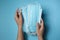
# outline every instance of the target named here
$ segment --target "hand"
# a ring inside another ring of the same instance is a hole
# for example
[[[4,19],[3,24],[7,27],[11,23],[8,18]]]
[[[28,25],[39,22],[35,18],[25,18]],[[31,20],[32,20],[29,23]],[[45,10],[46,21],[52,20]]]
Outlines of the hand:
[[[22,28],[23,21],[22,20],[22,12],[20,8],[20,12],[18,8],[16,11],[16,12],[15,16],[15,20],[18,26],[18,35],[17,40],[24,40],[24,38]],[[19,15],[19,13],[20,13],[20,14]]]
[[[44,23],[42,19],[40,23],[41,24],[37,23],[37,33],[38,37],[43,37],[44,27]]]
[[[22,28],[22,22],[23,24],[22,19],[22,12],[20,8],[20,12],[18,8],[16,11],[16,12],[15,16],[15,20],[18,26],[18,28]],[[19,15],[19,13],[20,13],[20,14]]]

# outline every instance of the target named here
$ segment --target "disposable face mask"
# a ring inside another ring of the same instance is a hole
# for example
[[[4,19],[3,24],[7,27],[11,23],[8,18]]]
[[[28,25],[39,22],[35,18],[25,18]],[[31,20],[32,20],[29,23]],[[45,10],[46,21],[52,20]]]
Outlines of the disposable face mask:
[[[35,35],[36,33],[36,23],[40,23],[42,11],[42,9],[39,3],[33,3],[35,4],[30,4],[26,6],[22,7],[22,14],[24,19],[23,30],[25,32],[28,34],[30,34]]]

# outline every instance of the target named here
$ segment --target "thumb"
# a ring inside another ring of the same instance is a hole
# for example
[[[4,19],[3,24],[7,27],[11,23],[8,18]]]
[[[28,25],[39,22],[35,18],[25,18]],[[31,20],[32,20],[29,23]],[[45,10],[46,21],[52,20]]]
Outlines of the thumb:
[[[40,28],[40,26],[38,22],[36,26],[37,30],[41,29]]]
[[[19,18],[22,18],[22,9],[20,9],[19,16]]]
[[[39,30],[43,30],[44,28],[44,23],[42,18],[40,25],[41,25],[41,29]]]

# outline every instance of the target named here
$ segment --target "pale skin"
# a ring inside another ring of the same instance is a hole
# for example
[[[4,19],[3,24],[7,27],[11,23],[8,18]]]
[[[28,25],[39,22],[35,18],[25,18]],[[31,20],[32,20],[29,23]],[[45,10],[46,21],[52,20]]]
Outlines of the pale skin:
[[[24,40],[24,37],[22,29],[23,22],[22,19],[23,21],[22,16],[22,10],[20,10],[20,13],[18,8],[16,11],[15,18],[15,20],[18,26],[18,33],[17,40]],[[40,25],[39,23],[35,23],[38,25],[36,25],[37,29],[36,31],[37,31],[38,40],[43,40],[43,36],[44,28],[44,23],[42,19]],[[19,13],[21,14],[19,16],[18,12]]]

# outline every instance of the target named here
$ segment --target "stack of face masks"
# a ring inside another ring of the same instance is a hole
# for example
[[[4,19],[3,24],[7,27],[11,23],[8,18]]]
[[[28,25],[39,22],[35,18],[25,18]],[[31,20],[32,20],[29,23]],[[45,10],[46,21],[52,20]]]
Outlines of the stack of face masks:
[[[25,32],[28,34],[30,34],[35,35],[36,33],[36,24],[37,22],[40,23],[42,11],[42,9],[39,3],[32,3],[34,4],[30,4],[26,6],[22,7],[22,14],[24,19],[23,30]]]

